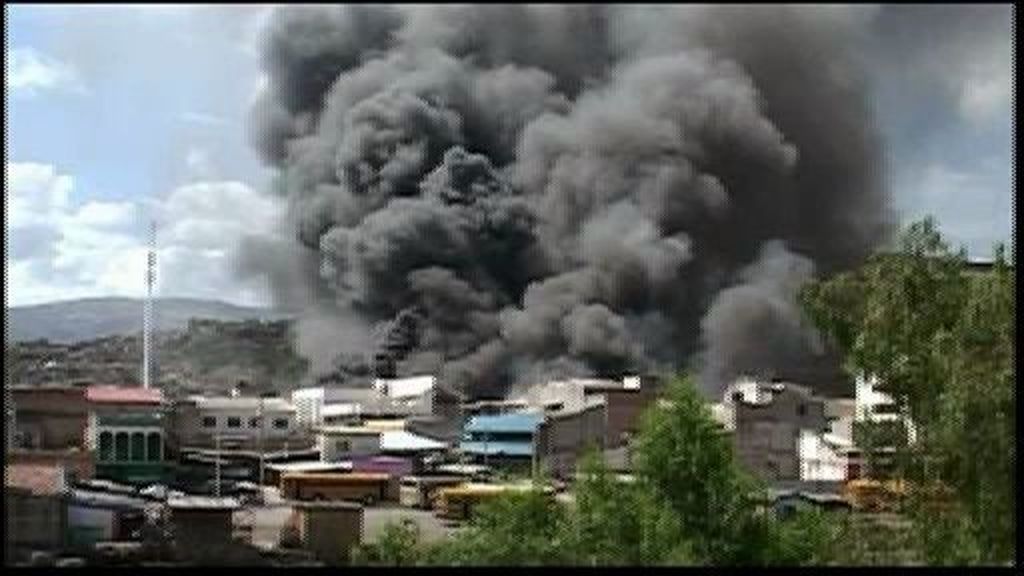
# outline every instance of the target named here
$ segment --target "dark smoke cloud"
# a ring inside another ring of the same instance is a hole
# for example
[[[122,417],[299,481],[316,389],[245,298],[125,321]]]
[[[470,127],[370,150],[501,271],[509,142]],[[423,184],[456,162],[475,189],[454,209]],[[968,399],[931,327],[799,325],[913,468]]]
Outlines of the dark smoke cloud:
[[[714,390],[737,372],[774,373],[817,357],[818,345],[796,311],[794,293],[815,271],[827,273],[855,264],[888,236],[892,221],[880,176],[881,154],[857,61],[851,49],[865,21],[857,10],[731,7],[509,6],[361,7],[280,8],[271,20],[263,48],[269,88],[254,107],[253,136],[266,161],[279,168],[278,192],[287,198],[294,246],[262,251],[245,262],[248,273],[267,274],[284,302],[303,293],[313,316],[301,349],[312,358],[331,358],[336,371],[361,375],[370,354],[399,372],[431,371],[449,386],[476,395],[494,394],[537,378],[683,369],[697,358],[707,390]]]

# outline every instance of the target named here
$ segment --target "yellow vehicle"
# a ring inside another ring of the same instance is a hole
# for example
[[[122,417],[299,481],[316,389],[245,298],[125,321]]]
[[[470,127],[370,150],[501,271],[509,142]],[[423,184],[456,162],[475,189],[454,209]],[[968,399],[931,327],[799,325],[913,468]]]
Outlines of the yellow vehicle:
[[[381,501],[396,501],[398,492],[396,479],[389,474],[379,473],[286,473],[281,476],[280,490],[283,498],[297,500],[340,500],[357,501],[369,506]]]
[[[403,506],[417,508],[429,508],[435,498],[437,491],[444,488],[457,486],[466,483],[466,478],[462,476],[447,475],[443,476],[405,476],[400,481],[399,503]]]
[[[868,479],[856,479],[846,483],[843,489],[843,496],[855,510],[878,512],[884,512],[893,511],[898,503],[907,493],[907,484],[902,481],[894,480],[884,481]]]
[[[528,483],[520,484],[487,484],[465,483],[457,486],[438,489],[436,494],[435,505],[435,511],[438,516],[450,520],[465,520],[469,518],[476,506],[493,498],[512,491],[524,492],[536,489],[533,485]],[[554,494],[553,488],[547,487],[543,491],[550,496]]]

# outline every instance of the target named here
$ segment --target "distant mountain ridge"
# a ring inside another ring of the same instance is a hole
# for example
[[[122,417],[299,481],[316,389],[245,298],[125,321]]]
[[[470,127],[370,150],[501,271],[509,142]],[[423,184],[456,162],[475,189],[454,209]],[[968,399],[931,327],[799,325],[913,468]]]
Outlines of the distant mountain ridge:
[[[31,341],[43,339],[59,343],[72,343],[112,336],[138,334],[142,328],[143,300],[134,298],[111,297],[107,298],[91,298],[7,308],[5,312],[5,343]],[[223,321],[264,320],[276,320],[289,319],[290,315],[271,309],[239,306],[220,301],[184,298],[160,298],[154,300],[155,331],[182,330],[191,318],[197,318]]]

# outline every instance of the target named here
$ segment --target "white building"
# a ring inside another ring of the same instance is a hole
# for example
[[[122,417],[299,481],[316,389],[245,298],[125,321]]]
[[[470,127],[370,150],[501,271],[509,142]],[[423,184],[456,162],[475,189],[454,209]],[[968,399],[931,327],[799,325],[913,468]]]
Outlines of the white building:
[[[852,448],[852,424],[854,413],[854,401],[850,399],[825,399],[814,395],[810,389],[778,382],[762,383],[748,377],[741,377],[725,388],[721,400],[710,405],[713,418],[727,431],[734,435],[738,455],[755,467],[765,452],[772,452],[774,463],[791,480],[810,482],[841,482],[847,479],[849,467],[849,452]],[[790,388],[801,393],[777,406]],[[744,422],[737,423],[738,412],[744,413]],[[769,461],[768,469],[774,468]]]
[[[873,376],[869,378],[859,375],[856,380],[856,401],[855,422],[864,422],[868,421],[877,422],[896,421],[902,418],[892,397],[884,392],[877,390],[879,383],[877,377]],[[910,418],[905,419],[909,443],[916,443],[916,429]]]
[[[806,429],[800,431],[799,451],[800,465],[800,480],[805,481],[832,482],[841,482],[848,479],[848,452],[852,447],[852,443],[849,439],[830,433],[821,433]]]
[[[253,445],[261,441],[271,446],[294,439],[301,435],[301,431],[296,425],[295,411],[289,401],[278,398],[226,397],[193,396],[176,406],[176,426],[181,444],[185,446],[212,446],[219,442],[226,445],[234,444]]]
[[[434,414],[437,390],[435,377],[431,376],[418,376],[409,378],[387,379],[376,379],[369,388],[339,387],[314,387],[295,390],[292,394],[292,402],[296,411],[296,421],[299,426],[311,429],[325,424],[332,420],[342,421],[365,418],[430,416]]]
[[[741,376],[727,386],[723,392],[721,401],[711,404],[712,417],[727,430],[731,432],[735,430],[735,410],[737,402],[743,402],[750,405],[768,405],[772,400],[772,393],[780,391],[785,388],[783,384],[765,384],[747,376]]]
[[[328,463],[342,462],[353,459],[381,454],[396,454],[413,455],[441,451],[446,448],[446,444],[408,431],[402,428],[393,426],[323,426],[318,429],[318,444],[321,454],[321,462]]]
[[[342,426],[325,426],[318,429],[317,443],[321,454],[321,462],[338,462],[350,460],[355,458],[378,455],[381,451],[381,431],[362,427]]]
[[[641,378],[636,376],[627,376],[621,380],[590,378],[578,378],[550,381],[533,385],[511,402],[523,406],[525,410],[542,410],[547,413],[577,413],[592,405],[601,402],[601,392],[626,390],[637,391],[641,388]]]

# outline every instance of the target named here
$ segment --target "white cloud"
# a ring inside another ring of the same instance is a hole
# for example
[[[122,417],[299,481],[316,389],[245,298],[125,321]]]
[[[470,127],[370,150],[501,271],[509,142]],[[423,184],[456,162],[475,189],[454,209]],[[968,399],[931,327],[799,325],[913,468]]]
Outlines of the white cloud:
[[[153,202],[149,209],[138,202],[74,201],[74,179],[47,164],[7,162],[7,199],[12,212],[8,228],[19,233],[9,235],[12,249],[7,258],[8,281],[7,290],[8,306],[93,296],[143,296],[146,255],[145,214],[150,213],[159,222],[157,292],[161,295],[219,299],[249,305],[267,304],[269,299],[258,284],[239,282],[230,260],[245,232],[270,228],[280,212],[279,200],[264,196],[241,182],[227,181],[197,182],[174,189],[163,199]]]
[[[36,163],[16,163],[8,162],[5,167],[5,181],[9,184],[5,188],[5,202],[8,217],[7,226],[15,229],[35,225],[47,224],[67,208],[73,180],[70,176],[57,174],[53,166]]]
[[[259,5],[244,14],[245,19],[242,26],[241,39],[236,43],[236,48],[245,54],[254,57],[258,56],[259,52],[259,46],[263,31],[268,23],[275,7],[272,5]]]
[[[14,48],[5,55],[6,81],[6,87],[14,92],[32,96],[41,90],[64,90],[81,93],[86,92],[85,87],[76,70],[69,65],[39,52],[32,48]]]
[[[158,16],[186,14],[193,11],[200,6],[187,4],[173,4],[154,3],[150,4],[97,4],[91,7],[117,10],[121,10],[143,14]]]
[[[209,152],[204,148],[194,147],[189,149],[186,154],[185,161],[189,174],[196,178],[210,178],[213,174],[213,169],[210,158]]]
[[[1013,195],[1010,178],[1011,169],[1006,162],[993,158],[976,162],[969,168],[956,167],[937,162],[906,169],[895,180],[898,206],[905,219],[918,219],[929,214],[936,217],[943,235],[955,248],[964,245],[972,257],[990,257],[996,241],[1010,242],[1013,234]]]
[[[976,126],[1000,115],[1004,115],[1008,122],[1012,104],[1012,63],[1008,43],[992,42],[976,53],[972,60],[964,66],[964,73],[958,75],[953,81],[957,83],[959,111],[964,118]]]
[[[204,113],[188,111],[180,115],[180,119],[188,123],[212,127],[219,127],[227,125],[228,121],[224,117]]]

